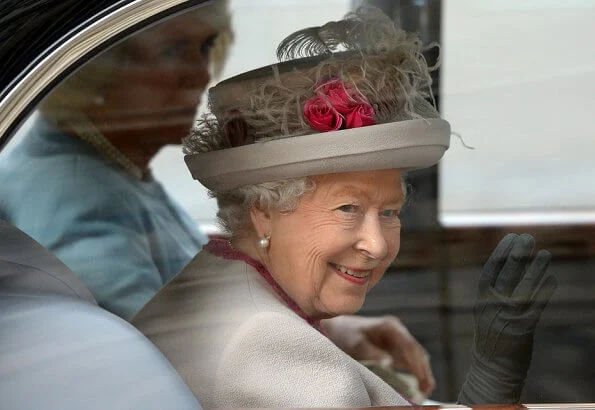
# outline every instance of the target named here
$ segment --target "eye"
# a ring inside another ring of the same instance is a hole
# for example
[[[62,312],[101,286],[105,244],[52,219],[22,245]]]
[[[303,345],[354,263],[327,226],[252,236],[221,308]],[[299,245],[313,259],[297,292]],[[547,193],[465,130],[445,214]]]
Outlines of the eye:
[[[200,51],[201,57],[205,58],[203,59],[208,59],[210,51],[214,44],[217,37],[217,35],[215,34],[209,37],[205,40],[203,42],[200,47]]]
[[[171,44],[160,52],[160,56],[167,59],[176,59],[180,57],[183,53],[186,45],[181,42],[176,42],[172,44]]]
[[[399,209],[387,209],[380,212],[380,215],[385,218],[397,219],[399,217],[400,211]]]
[[[354,213],[358,211],[358,206],[354,204],[348,204],[338,207],[337,210],[338,210],[345,213]]]

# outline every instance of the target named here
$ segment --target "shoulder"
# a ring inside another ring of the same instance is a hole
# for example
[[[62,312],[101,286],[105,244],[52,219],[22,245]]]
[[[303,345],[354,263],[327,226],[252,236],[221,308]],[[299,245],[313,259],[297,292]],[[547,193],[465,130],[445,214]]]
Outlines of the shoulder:
[[[203,250],[177,275],[162,288],[133,318],[132,323],[162,351],[198,397],[205,407],[215,407],[211,404],[214,391],[215,374],[223,352],[240,328],[246,325],[250,328],[251,318],[259,315],[259,308],[252,298],[254,291],[250,284],[248,268],[244,262],[229,260],[217,257]]]
[[[203,250],[183,271],[165,286],[133,319],[133,323],[163,351],[206,407],[364,407],[373,404],[407,404],[398,400],[398,395],[379,379],[344,353],[322,334],[284,305],[264,281],[260,282],[256,272],[242,261],[232,261],[217,257]]]
[[[253,349],[263,351],[285,357],[281,360],[292,362],[298,361],[310,357],[319,356],[322,351],[328,357],[343,361],[345,357],[342,351],[338,348],[325,336],[289,309],[285,312],[281,311],[263,311],[255,312],[243,321],[229,342],[228,347],[224,352],[224,356],[236,350],[241,349],[248,350]],[[233,360],[234,354],[229,354],[229,358]],[[308,346],[305,350],[302,346]]]
[[[239,327],[224,350],[216,374],[215,400],[219,406],[242,407],[363,407],[371,404],[365,385],[354,362],[324,336],[296,315],[292,315],[275,312],[263,312],[254,315]]]
[[[218,407],[281,407],[286,408],[331,407],[339,408],[346,407],[391,406],[409,404],[397,392],[363,366],[344,353],[327,338],[296,315],[284,314],[276,312],[262,312],[254,315],[237,329],[224,350],[216,372],[215,395],[214,400]]]
[[[170,324],[175,322],[189,330],[194,329],[203,332],[214,322],[214,318],[225,318],[225,326],[219,325],[213,333],[213,337],[224,330],[227,332],[236,328],[253,315],[260,311],[260,304],[256,301],[263,298],[267,291],[254,283],[255,279],[251,267],[242,261],[230,260],[215,256],[207,251],[202,250],[186,265],[182,271],[166,284],[134,318],[134,322],[148,335],[159,335],[171,328]]]
[[[309,358],[323,356],[337,362],[342,362],[345,358],[342,352],[327,338],[294,313],[288,310],[287,312],[277,311],[265,311],[255,312],[244,320],[238,327],[223,353],[223,359],[232,363],[239,359],[236,355],[239,350],[246,354],[241,357],[260,357],[262,361],[279,360],[287,364],[303,361],[307,362]]]
[[[13,208],[16,213],[32,213],[42,215],[46,213],[55,213],[62,216],[70,215],[74,218],[78,218],[79,211],[96,219],[104,215],[111,218],[113,213],[122,214],[127,210],[136,213],[142,210],[145,203],[138,189],[117,169],[103,161],[100,156],[73,154],[39,158],[24,158],[19,167],[11,167],[11,172],[0,178],[1,191],[5,197],[6,207]],[[17,181],[4,180],[9,175],[19,175]]]
[[[15,144],[3,156],[0,166],[3,170],[11,170],[10,176],[18,173],[21,178],[29,179],[33,186],[50,186],[64,192],[67,187],[69,192],[80,191],[81,193],[103,191],[114,193],[122,191],[122,186],[128,182],[121,171],[103,158],[97,150],[82,140],[69,134],[55,129],[42,119],[38,119],[17,132]]]
[[[133,319],[134,325],[154,341],[162,350],[169,351],[183,359],[183,355],[195,355],[198,345],[203,346],[203,351],[212,350],[207,346],[214,346],[218,358],[236,334],[241,334],[251,329],[258,329],[258,323],[266,323],[266,313],[271,312],[287,316],[296,316],[293,312],[279,301],[271,291],[267,291],[265,284],[260,284],[248,265],[241,261],[229,260],[215,256],[203,249],[183,270],[158,291]]]

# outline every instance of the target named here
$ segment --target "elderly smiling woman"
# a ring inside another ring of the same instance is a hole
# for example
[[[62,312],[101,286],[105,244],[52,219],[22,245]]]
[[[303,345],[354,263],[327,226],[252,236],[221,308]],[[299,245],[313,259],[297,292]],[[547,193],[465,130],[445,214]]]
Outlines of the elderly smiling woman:
[[[294,33],[279,46],[278,55],[285,61],[226,80],[209,91],[211,115],[202,119],[185,143],[188,165],[193,175],[217,197],[220,219],[231,240],[214,240],[137,315],[132,322],[148,335],[173,363],[205,407],[287,407],[396,405],[409,403],[373,373],[341,351],[324,334],[320,320],[359,311],[369,290],[376,285],[399,252],[400,210],[404,202],[403,171],[435,164],[449,146],[450,129],[429,101],[431,80],[419,39],[397,29],[388,18],[375,10],[361,9],[340,21]]]
[[[294,33],[282,42],[277,51],[282,62],[230,78],[209,91],[211,115],[204,117],[185,141],[186,161],[194,177],[209,189],[219,204],[219,217],[230,238],[212,240],[177,277],[168,283],[132,321],[165,353],[205,407],[353,407],[408,404],[404,398],[374,374],[340,350],[325,336],[320,320],[359,311],[369,290],[376,285],[399,252],[400,230],[399,212],[404,202],[403,172],[436,164],[449,146],[450,124],[442,120],[432,104],[429,69],[421,52],[421,40],[396,28],[388,18],[376,10],[364,8],[348,15],[344,20]],[[505,255],[510,251],[514,236],[500,250]],[[480,377],[473,385],[484,383]]]

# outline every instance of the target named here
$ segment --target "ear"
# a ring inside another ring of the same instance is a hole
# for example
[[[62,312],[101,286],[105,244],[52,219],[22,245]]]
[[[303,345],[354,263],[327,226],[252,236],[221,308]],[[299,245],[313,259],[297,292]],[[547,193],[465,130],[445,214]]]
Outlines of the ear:
[[[259,238],[264,236],[266,233],[270,234],[271,230],[271,212],[267,209],[263,209],[253,206],[250,210],[250,215],[251,219],[255,232]]]

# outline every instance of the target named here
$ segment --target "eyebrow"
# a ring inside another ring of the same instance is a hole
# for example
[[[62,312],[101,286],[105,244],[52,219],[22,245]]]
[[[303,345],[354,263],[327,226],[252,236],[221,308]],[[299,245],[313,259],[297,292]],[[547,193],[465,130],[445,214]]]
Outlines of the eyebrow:
[[[334,189],[330,191],[330,194],[334,196],[357,196],[361,197],[362,196],[369,200],[370,198],[368,194],[364,191],[358,187],[354,185],[344,185],[339,188]],[[397,203],[400,205],[404,204],[405,199],[402,193],[399,190],[399,194],[395,197],[388,198],[387,203]]]

